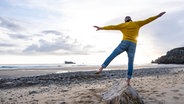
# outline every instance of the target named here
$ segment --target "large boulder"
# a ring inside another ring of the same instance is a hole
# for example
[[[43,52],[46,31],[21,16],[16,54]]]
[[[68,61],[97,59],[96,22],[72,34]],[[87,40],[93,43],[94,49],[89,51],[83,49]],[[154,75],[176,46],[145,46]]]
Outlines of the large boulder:
[[[144,104],[143,100],[140,97],[136,90],[130,86],[128,86],[124,84],[120,81],[119,83],[118,81],[114,83],[113,86],[103,93],[102,92],[102,96],[103,100],[107,103],[105,104]]]
[[[179,47],[181,48],[176,48],[169,51],[168,51],[166,55],[160,57],[154,61],[152,61],[152,63],[165,64],[184,64],[184,47]]]

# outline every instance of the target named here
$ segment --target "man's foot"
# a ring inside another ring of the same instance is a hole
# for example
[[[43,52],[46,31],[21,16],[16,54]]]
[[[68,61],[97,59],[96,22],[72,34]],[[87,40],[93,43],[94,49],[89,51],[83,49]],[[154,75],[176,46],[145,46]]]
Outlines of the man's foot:
[[[130,78],[127,78],[127,85],[130,86]]]
[[[102,72],[103,68],[104,67],[100,67],[98,71],[94,73],[96,74],[100,74]]]
[[[103,71],[98,71],[96,72],[95,73],[95,74],[99,74]]]

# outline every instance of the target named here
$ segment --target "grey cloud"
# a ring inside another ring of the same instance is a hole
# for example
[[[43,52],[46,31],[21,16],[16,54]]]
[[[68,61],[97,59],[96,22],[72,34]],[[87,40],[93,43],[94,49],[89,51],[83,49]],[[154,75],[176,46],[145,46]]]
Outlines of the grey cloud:
[[[0,43],[0,47],[11,47],[16,46],[14,44],[4,43]]]
[[[0,17],[0,27],[6,28],[12,31],[17,31],[22,30],[22,27],[16,23],[15,22],[14,20],[7,18]]]
[[[159,20],[155,20],[154,23],[150,23],[149,27],[148,25],[149,31],[151,31],[153,33],[155,40],[152,42],[154,42],[156,46],[165,48],[165,49],[177,47],[179,43],[180,44],[183,43],[184,36],[183,32],[184,34],[184,17],[183,19],[184,15],[183,13],[184,11],[179,11],[177,12],[171,13],[167,13],[160,18],[157,19]]]
[[[53,43],[43,40],[39,40],[39,45],[33,44],[28,47],[23,51],[26,52],[50,52],[60,50],[60,49],[65,50],[72,50],[74,46],[75,45],[68,44],[64,41],[59,42],[57,41],[56,41]]]
[[[41,31],[39,34],[26,36],[20,32],[9,33],[5,34],[8,35],[12,40],[16,41],[16,40],[17,39],[21,39],[17,41],[22,42],[23,42],[26,40],[30,41],[28,43],[28,44],[32,41],[32,44],[28,45],[26,44],[22,47],[20,48],[18,44],[11,44],[11,42],[7,43],[0,43],[0,47],[7,47],[7,49],[3,50],[0,50],[0,53],[7,54],[40,54],[38,53],[47,54],[61,55],[72,54],[88,54],[89,52],[93,47],[92,45],[84,45],[77,40],[78,39],[73,39],[68,35],[66,35],[62,34],[62,32],[55,30],[43,30],[45,31]],[[53,39],[48,41],[44,34],[49,34],[53,35]],[[38,41],[33,43],[33,42],[32,38],[37,40],[38,38]],[[14,48],[11,48],[12,46]],[[8,48],[9,46],[10,48]]]
[[[184,47],[184,42],[181,43],[177,45],[180,47]]]
[[[163,19],[162,20],[156,23],[154,24],[156,25],[151,26],[154,28],[151,28],[155,31],[153,32],[157,34],[154,35],[164,36],[167,36],[166,38],[171,38],[169,37],[168,36],[169,34],[170,36],[176,34],[174,35],[178,34],[183,33],[183,28],[184,24],[183,27],[180,23],[180,21],[184,21],[183,17],[184,15],[183,13],[184,11],[182,13],[178,12],[180,13],[170,14],[167,15],[174,15],[172,16],[164,17],[164,16],[159,19]]]
[[[44,34],[50,34],[59,35],[63,34],[61,32],[54,30],[46,30],[41,32]]]
[[[18,39],[27,39],[29,37],[21,34],[8,34],[11,38]]]
[[[33,44],[29,46],[22,51],[25,53],[35,53],[39,52],[44,53],[55,53],[57,51],[61,51],[60,55],[61,54],[86,54],[88,50],[93,46],[89,45],[82,46],[84,45],[82,45],[76,40],[71,39],[69,36],[66,36],[62,35],[61,37],[56,39],[51,42],[49,42],[45,40],[41,39],[39,40],[39,44]]]
[[[94,47],[95,46],[89,45],[87,45],[82,48],[84,49],[90,49]]]

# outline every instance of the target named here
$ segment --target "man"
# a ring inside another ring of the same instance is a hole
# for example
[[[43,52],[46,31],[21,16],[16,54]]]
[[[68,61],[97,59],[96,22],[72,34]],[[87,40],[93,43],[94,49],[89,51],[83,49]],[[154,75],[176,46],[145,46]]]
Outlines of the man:
[[[125,22],[126,23],[122,23],[117,25],[103,26],[105,27],[93,26],[98,30],[120,30],[122,32],[123,36],[123,38],[121,42],[115,49],[111,54],[104,62],[96,73],[97,74],[101,73],[103,69],[107,67],[112,60],[118,55],[123,52],[126,51],[128,55],[128,66],[127,81],[127,85],[130,85],[130,80],[132,76],[133,70],[134,57],[136,49],[137,39],[139,31],[140,28],[145,25],[160,17],[167,12],[162,12],[157,15],[149,18],[145,20],[137,21],[132,21],[131,17],[130,16],[126,16],[124,20]]]

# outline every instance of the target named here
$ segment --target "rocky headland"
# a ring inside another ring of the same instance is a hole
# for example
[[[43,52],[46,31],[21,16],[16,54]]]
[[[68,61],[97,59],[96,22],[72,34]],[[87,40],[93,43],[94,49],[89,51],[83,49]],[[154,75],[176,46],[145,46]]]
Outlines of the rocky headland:
[[[152,63],[165,64],[184,64],[184,47],[178,47],[180,48],[175,48],[167,52],[166,55],[164,55],[160,57],[154,61],[152,61]]]

